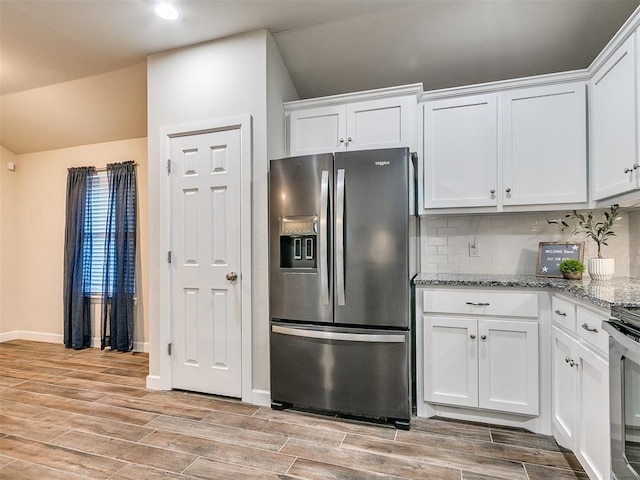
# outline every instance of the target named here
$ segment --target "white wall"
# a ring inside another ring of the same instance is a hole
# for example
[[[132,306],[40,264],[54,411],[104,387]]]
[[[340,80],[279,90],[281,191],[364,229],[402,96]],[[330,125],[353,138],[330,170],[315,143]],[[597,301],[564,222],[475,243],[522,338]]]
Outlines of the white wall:
[[[276,104],[280,98],[291,94],[292,85],[270,43],[270,34],[262,30],[148,57],[148,127],[149,149],[149,233],[151,238],[160,239],[160,217],[167,214],[160,202],[160,182],[164,181],[165,159],[159,158],[160,147],[159,129],[165,127],[248,114],[252,115],[253,135],[253,157],[252,226],[253,232],[251,293],[252,297],[253,365],[252,389],[265,392],[269,390],[268,345],[268,304],[266,186],[267,161],[269,153],[285,152],[283,142],[276,138],[266,141],[273,128],[276,134],[281,127],[275,125],[283,122],[283,115],[267,116],[268,105]],[[161,378],[165,349],[159,348],[169,341],[160,337],[160,277],[165,259],[158,242],[153,242],[150,247],[150,336],[151,343],[150,376]],[[272,62],[274,67],[267,72],[267,64]],[[273,83],[268,90],[268,76]]]
[[[633,210],[629,212],[629,252],[630,276],[637,278],[640,278],[640,209],[638,210]]]
[[[146,296],[148,281],[147,264],[147,143],[146,138],[134,139],[47,151],[16,156],[17,170],[9,179],[13,185],[8,207],[14,216],[7,224],[2,216],[3,230],[10,227],[15,233],[14,246],[10,249],[2,248],[3,258],[8,255],[12,262],[8,265],[2,264],[3,283],[2,314],[5,332],[14,331],[29,332],[39,339],[62,342],[63,324],[63,307],[62,294],[67,168],[72,167],[90,165],[102,167],[109,163],[134,160],[139,164],[137,168],[139,195],[140,238],[139,244],[141,280],[138,284],[138,304],[136,318],[134,341],[140,343],[147,342],[148,325],[144,313],[148,309]],[[7,201],[3,187],[2,204]],[[11,286],[5,289],[7,278]],[[0,180],[7,175],[0,172]]]
[[[428,273],[514,274],[535,275],[539,242],[584,241],[583,237],[571,237],[569,233],[562,233],[559,227],[547,224],[547,218],[561,218],[567,212],[563,212],[483,215],[446,215],[428,219],[423,217],[421,227],[421,271]],[[629,254],[629,214],[622,212],[620,220],[615,225],[616,237],[612,237],[608,247],[603,247],[603,256],[616,258],[616,276],[626,276],[630,275]],[[584,260],[597,255],[597,250],[594,241],[586,240]],[[469,257],[468,243],[475,240],[478,247],[479,257]]]
[[[16,155],[0,145],[0,341],[3,334],[12,331],[14,327],[11,316],[7,312],[10,299],[14,298],[16,293],[16,284],[12,274],[15,270],[18,258],[16,251],[17,247],[16,226],[17,212],[15,200],[17,185],[17,173],[6,170],[7,161],[17,163]]]

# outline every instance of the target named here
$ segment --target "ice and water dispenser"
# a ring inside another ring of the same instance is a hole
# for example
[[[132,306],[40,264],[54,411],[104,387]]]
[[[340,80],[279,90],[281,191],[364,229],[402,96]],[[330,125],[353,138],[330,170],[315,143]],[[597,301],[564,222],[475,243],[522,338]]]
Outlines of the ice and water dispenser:
[[[284,216],[280,218],[280,268],[295,269],[313,269],[317,268],[317,240],[318,216]]]

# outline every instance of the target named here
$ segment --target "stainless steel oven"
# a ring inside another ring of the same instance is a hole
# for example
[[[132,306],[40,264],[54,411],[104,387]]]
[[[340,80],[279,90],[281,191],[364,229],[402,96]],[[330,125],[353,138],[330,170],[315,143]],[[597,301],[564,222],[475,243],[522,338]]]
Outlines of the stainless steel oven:
[[[612,314],[613,318],[603,323],[603,327],[609,334],[610,402],[612,478],[619,480],[640,480],[640,312],[612,306]]]

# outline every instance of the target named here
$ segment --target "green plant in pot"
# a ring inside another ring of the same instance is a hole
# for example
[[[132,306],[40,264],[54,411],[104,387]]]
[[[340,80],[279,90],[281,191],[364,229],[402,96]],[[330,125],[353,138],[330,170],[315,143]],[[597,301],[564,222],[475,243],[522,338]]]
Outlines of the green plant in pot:
[[[578,280],[582,279],[582,275],[585,270],[585,265],[580,261],[576,259],[565,259],[559,264],[558,269],[562,274],[564,278],[574,280]]]
[[[608,280],[613,276],[614,270],[614,258],[602,258],[602,246],[607,246],[608,239],[616,234],[613,229],[614,222],[619,219],[620,207],[616,204],[610,206],[609,209],[604,211],[602,218],[597,219],[592,211],[581,213],[575,210],[565,215],[564,219],[555,219],[551,220],[547,219],[547,223],[561,226],[563,232],[567,229],[571,229],[571,235],[581,235],[588,239],[592,239],[597,245],[597,257],[589,259],[588,266],[588,272],[592,279],[597,280]]]

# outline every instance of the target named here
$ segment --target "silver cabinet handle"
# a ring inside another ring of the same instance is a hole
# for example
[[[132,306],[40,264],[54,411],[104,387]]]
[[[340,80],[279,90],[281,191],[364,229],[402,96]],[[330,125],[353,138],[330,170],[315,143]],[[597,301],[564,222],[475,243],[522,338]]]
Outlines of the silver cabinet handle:
[[[476,335],[474,334],[470,334],[470,337],[473,341],[476,337]]]
[[[339,143],[344,143],[344,138],[339,138]]]
[[[349,136],[347,139],[347,142],[352,142],[352,137]]]
[[[578,366],[578,363],[576,362],[571,358],[567,356],[566,358],[565,356],[565,362],[569,364],[570,367]]]
[[[483,340],[486,340],[487,339],[487,335],[486,334],[482,334],[480,338]]]
[[[625,167],[624,172],[625,174],[630,173],[633,171],[631,168]]]
[[[489,306],[490,304],[491,303],[481,302],[471,302],[467,301],[466,303],[467,305],[478,306]]]
[[[510,193],[511,192],[511,188],[509,187],[508,186],[505,190],[506,193]]]
[[[599,329],[590,327],[587,323],[585,323],[581,325],[583,329],[584,329],[590,332],[597,333]]]
[[[557,315],[566,317],[567,315],[568,314],[559,310],[555,310],[554,314],[555,312]]]
[[[637,162],[635,162],[633,166],[633,170],[635,170],[639,168],[640,168],[640,164]]]
[[[329,305],[329,293],[330,283],[328,273],[328,227],[327,223],[328,209],[329,185],[329,171],[323,170],[321,178],[321,202],[319,220],[319,229],[320,255],[318,268],[320,277],[321,289],[321,301],[323,305]]]
[[[569,363],[570,359],[571,360],[569,356],[566,356],[565,358],[565,362],[568,363]]]
[[[345,169],[338,169],[337,174],[336,187],[337,191],[336,198],[335,237],[336,245],[335,259],[336,269],[336,286],[337,306],[346,306],[345,289],[345,257],[344,230],[345,202]]]
[[[237,273],[233,272],[230,272],[226,274],[226,279],[229,281],[233,282],[237,280],[238,278],[238,277]]]
[[[490,189],[490,193],[493,194],[495,194],[495,189]]]

